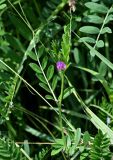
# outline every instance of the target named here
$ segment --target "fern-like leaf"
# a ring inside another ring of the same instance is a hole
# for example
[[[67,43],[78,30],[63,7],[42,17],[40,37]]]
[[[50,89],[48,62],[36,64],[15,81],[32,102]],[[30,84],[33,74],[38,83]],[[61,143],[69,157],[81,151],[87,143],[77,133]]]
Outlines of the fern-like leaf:
[[[47,155],[49,151],[50,150],[46,147],[47,148],[44,148],[40,151],[38,155],[35,155],[35,160],[43,160],[47,159]]]
[[[109,148],[110,142],[108,138],[107,138],[105,133],[104,136],[100,130],[99,132],[96,136],[94,140],[93,144],[90,151],[90,159],[93,160],[110,160],[111,156],[111,154]]]
[[[19,147],[17,146],[16,145],[14,142],[8,139],[0,138],[0,160],[27,160],[29,159],[25,156],[24,155]]]

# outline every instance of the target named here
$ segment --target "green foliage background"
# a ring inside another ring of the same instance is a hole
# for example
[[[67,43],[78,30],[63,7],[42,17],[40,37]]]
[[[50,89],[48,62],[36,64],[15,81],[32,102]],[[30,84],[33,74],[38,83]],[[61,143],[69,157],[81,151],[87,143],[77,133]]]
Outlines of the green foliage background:
[[[11,159],[11,160],[24,159],[44,160],[53,159],[68,159],[72,160],[77,159],[84,160],[88,159],[95,160],[103,159],[108,160],[112,158],[113,130],[113,80],[112,76],[113,64],[112,30],[113,20],[113,0],[82,0],[78,1],[56,0],[1,0],[0,3],[0,137],[0,160]],[[67,67],[65,71],[58,72],[55,65],[59,61],[63,61]]]

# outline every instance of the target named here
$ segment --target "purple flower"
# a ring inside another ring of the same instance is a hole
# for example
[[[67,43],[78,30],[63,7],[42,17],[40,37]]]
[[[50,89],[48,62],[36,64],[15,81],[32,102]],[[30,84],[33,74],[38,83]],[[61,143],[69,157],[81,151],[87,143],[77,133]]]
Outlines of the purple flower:
[[[66,64],[62,61],[58,61],[56,64],[57,70],[59,71],[67,69],[66,68]]]

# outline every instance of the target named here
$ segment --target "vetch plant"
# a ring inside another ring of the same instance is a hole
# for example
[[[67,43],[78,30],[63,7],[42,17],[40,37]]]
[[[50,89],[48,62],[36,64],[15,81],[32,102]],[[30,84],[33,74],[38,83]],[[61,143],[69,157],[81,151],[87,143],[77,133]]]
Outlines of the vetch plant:
[[[1,54],[0,61],[0,124],[1,130],[6,130],[7,134],[0,138],[0,159],[29,159],[40,160],[53,159],[87,160],[110,159],[113,154],[110,148],[113,143],[113,91],[112,83],[113,85],[112,74],[113,67],[112,58],[112,36],[110,37],[112,33],[113,8],[110,1],[90,1],[86,0],[85,3],[82,1],[64,0],[60,1],[56,0],[45,1],[44,3],[40,0],[38,2],[34,0],[27,4],[25,0],[22,2],[9,0],[6,6],[6,0],[1,0],[0,5],[1,16],[0,23],[0,50]]]

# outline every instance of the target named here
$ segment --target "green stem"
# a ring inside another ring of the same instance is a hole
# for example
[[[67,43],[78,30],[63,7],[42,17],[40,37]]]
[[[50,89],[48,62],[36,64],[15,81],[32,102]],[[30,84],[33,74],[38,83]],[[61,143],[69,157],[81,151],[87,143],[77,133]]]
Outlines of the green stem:
[[[64,159],[65,160],[67,160],[63,152],[64,151],[61,152]]]
[[[109,61],[110,60],[109,49],[109,43],[107,34],[105,34],[105,51],[106,57]],[[112,79],[112,73],[109,67],[108,70],[108,75],[109,79]]]
[[[28,160],[32,160],[34,159],[30,158],[28,154],[21,148],[19,146],[17,143],[15,143],[16,147],[20,148],[20,150],[24,155],[25,156],[26,156]]]
[[[112,9],[113,5],[112,5],[108,11],[106,15],[102,25],[99,33],[97,37],[96,42],[94,46],[94,50],[96,48],[97,44],[97,43],[99,40],[101,34],[106,23],[106,21]]]
[[[62,105],[63,96],[64,84],[64,73],[62,73],[60,74],[61,78],[61,90],[59,100],[58,106],[59,110],[59,117],[60,127],[62,135],[62,139],[64,140],[65,143],[64,131],[63,130],[62,115],[62,107],[61,109]]]

